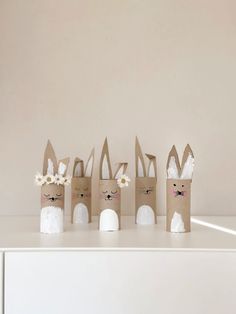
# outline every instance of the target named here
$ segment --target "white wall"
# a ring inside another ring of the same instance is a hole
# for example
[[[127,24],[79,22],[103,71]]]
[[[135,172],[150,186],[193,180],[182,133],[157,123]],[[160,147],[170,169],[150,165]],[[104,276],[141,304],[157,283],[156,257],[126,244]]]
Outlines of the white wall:
[[[194,214],[235,214],[236,165],[235,84],[236,62],[236,4],[234,0],[209,0],[191,1],[149,0],[145,1],[131,0],[86,0],[0,0],[0,163],[1,167],[0,178],[1,214],[35,214],[39,212],[40,190],[32,184],[36,170],[41,170],[44,149],[48,138],[52,140],[58,157],[69,155],[73,158],[77,155],[86,159],[93,145],[96,149],[96,167],[97,169],[104,136],[108,136],[112,161],[126,160],[130,163],[129,175],[134,178],[134,136],[138,135],[145,151],[156,154],[158,158],[158,181],[159,213],[163,214],[165,210],[165,167],[168,152],[174,142],[181,153],[186,143],[190,143],[197,158],[193,184],[192,210]],[[124,193],[123,208],[125,213],[134,213],[133,185]],[[96,168],[94,188],[96,190],[98,173]]]

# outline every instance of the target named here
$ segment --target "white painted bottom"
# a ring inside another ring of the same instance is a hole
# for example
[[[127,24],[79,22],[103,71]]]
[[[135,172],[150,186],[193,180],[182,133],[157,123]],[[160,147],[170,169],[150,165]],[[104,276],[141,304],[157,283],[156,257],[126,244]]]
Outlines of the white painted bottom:
[[[137,212],[136,222],[137,224],[146,225],[155,224],[155,217],[153,209],[151,207],[147,205],[140,206]]]
[[[119,219],[117,214],[114,210],[110,209],[106,209],[102,211],[100,215],[99,226],[99,230],[102,231],[114,231],[119,230]]]
[[[182,217],[182,215],[176,212],[175,212],[172,219],[171,224],[171,232],[178,233],[180,233],[185,232],[184,223]]]
[[[63,211],[61,208],[52,206],[48,206],[41,209],[40,226],[40,232],[43,233],[51,234],[55,233],[59,233],[63,232]]]
[[[82,203],[80,203],[75,206],[73,216],[73,223],[82,224],[87,224],[89,221],[89,217],[88,210],[86,205]]]

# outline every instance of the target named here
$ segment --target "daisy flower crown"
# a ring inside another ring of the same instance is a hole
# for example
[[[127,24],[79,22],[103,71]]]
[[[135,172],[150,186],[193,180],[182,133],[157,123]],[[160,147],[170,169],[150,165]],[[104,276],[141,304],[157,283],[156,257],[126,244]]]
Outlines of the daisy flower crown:
[[[54,174],[56,175],[49,174],[43,175],[39,172],[37,172],[35,176],[35,184],[38,186],[42,186],[45,184],[49,185],[50,184],[62,185],[67,186],[71,183],[71,176],[64,176],[60,174]]]

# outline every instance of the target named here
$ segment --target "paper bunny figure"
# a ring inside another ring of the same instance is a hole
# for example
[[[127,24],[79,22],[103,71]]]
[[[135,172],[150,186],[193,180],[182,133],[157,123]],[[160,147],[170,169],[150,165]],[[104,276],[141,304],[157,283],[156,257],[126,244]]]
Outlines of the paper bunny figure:
[[[150,224],[156,224],[156,188],[157,176],[156,161],[156,157],[150,154],[146,154],[147,158],[148,158],[149,162],[147,170],[146,169],[145,163],[141,148],[137,136],[136,139],[135,151],[136,165],[136,171],[135,192],[135,196],[136,218],[136,223],[145,225]]]
[[[82,159],[76,158],[74,162],[73,175],[71,187],[71,194],[72,198],[71,202],[72,206],[71,211],[72,209],[72,223],[86,224],[91,222],[91,214],[92,216],[91,209],[92,211],[91,204],[91,188],[92,178],[94,159],[94,149],[93,149],[88,159],[86,166],[84,171],[84,163]]]
[[[71,178],[66,177],[66,173],[68,166],[69,162],[69,158],[66,158],[57,162],[56,156],[50,141],[48,141],[45,151],[44,156],[43,171],[43,175],[38,173],[35,178],[37,185],[41,185],[41,205],[40,228],[40,232],[45,233],[58,233],[63,232],[64,210],[64,186],[69,184]]]
[[[99,230],[104,231],[115,231],[120,229],[120,196],[121,192],[117,181],[121,175],[125,174],[128,164],[126,163],[119,163],[119,164],[115,173],[113,177],[109,153],[107,139],[106,137],[104,144],[101,157],[100,164],[100,172],[99,195],[100,214],[99,219]]]
[[[191,186],[194,164],[194,158],[193,153],[190,146],[187,145],[184,152],[182,160],[181,167],[180,165],[179,158],[175,146],[173,146],[169,154],[167,165],[167,231],[180,233],[185,232],[190,232],[191,228],[190,219],[191,190]]]

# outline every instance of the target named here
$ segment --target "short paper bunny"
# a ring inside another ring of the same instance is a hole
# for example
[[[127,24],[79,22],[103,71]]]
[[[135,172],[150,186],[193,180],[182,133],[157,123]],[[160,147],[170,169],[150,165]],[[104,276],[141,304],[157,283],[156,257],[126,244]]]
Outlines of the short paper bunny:
[[[84,171],[84,163],[82,159],[76,158],[74,164],[72,181],[71,186],[71,194],[72,198],[71,202],[72,208],[71,207],[72,213],[72,223],[86,224],[91,222],[91,190],[92,178],[94,159],[94,149],[93,149],[87,162],[86,166]]]
[[[136,170],[135,193],[136,217],[136,223],[144,225],[151,224],[156,224],[156,186],[157,178],[156,161],[156,157],[149,154],[145,154],[149,161],[148,168],[146,169],[145,163],[141,148],[137,137],[136,140],[135,150],[136,166]]]

